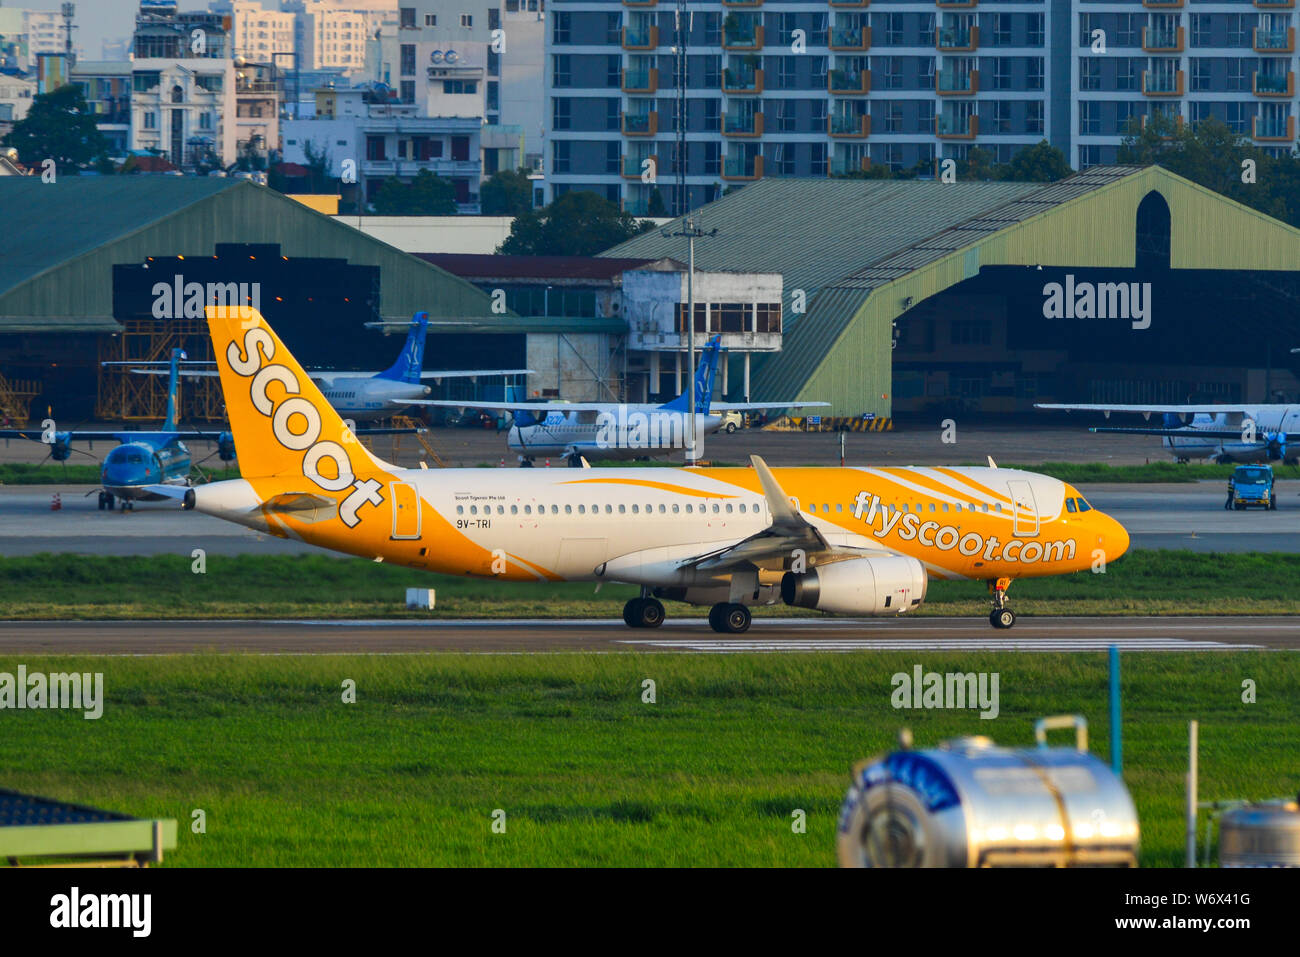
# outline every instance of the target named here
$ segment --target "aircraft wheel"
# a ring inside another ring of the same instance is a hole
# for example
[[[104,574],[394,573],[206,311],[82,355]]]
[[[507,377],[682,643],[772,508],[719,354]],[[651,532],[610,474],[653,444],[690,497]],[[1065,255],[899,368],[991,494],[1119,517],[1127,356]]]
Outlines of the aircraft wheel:
[[[114,497],[110,494],[106,493],[106,505],[108,510],[114,510],[115,506],[115,501]]]
[[[576,468],[582,468],[581,456],[577,453],[567,456],[567,463],[569,467]]]
[[[733,434],[736,430],[736,426],[734,422],[728,422],[726,426],[725,431],[729,434]]]
[[[748,608],[742,604],[732,603],[718,603],[710,610],[709,621],[712,628],[719,633],[730,634],[741,634],[748,630],[752,621],[752,617]]]
[[[103,492],[100,492],[98,496],[98,510],[105,510],[106,506],[105,496]]]
[[[991,624],[994,628],[1001,629],[1008,629],[1012,627],[1017,619],[1015,615],[1009,608],[1005,608],[1000,609],[996,609],[991,612],[989,618]]]
[[[529,459],[523,459],[520,464],[520,468],[534,468],[534,463]]]
[[[623,611],[623,618],[627,626],[633,628],[640,627],[638,623],[638,619],[640,611],[640,606],[643,601],[641,598],[634,598],[626,601]]]

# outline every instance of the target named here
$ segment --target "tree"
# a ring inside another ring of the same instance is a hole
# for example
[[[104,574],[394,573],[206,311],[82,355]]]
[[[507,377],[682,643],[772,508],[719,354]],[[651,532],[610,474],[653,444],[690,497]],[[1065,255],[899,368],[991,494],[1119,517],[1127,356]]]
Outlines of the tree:
[[[44,160],[53,159],[57,172],[75,172],[88,166],[106,154],[108,146],[87,106],[79,87],[70,84],[35,97],[26,117],[14,125],[3,144],[17,148],[22,162],[38,169]]]
[[[1073,171],[1064,152],[1049,144],[1045,139],[1035,145],[1024,147],[1015,153],[1009,162],[999,168],[999,178],[1007,181],[1022,182],[1053,182],[1070,175]]]
[[[999,179],[999,169],[996,163],[996,155],[989,150],[978,146],[972,146],[967,152],[966,158],[957,162],[957,178],[962,181],[986,181]]]
[[[522,167],[514,171],[502,170],[495,173],[481,185],[479,194],[482,214],[497,216],[519,216],[532,208],[532,182],[528,177],[529,169]]]
[[[497,251],[502,254],[591,256],[655,227],[649,220],[639,221],[603,197],[589,191],[571,191],[562,195],[547,207],[529,210],[515,218],[510,235]]]
[[[432,216],[455,215],[457,211],[455,188],[451,182],[433,174],[426,169],[421,169],[409,185],[394,177],[386,178],[371,201],[375,214],[393,216]]]
[[[653,218],[663,218],[668,216],[666,205],[660,190],[656,187],[652,193],[647,206],[647,215]]]

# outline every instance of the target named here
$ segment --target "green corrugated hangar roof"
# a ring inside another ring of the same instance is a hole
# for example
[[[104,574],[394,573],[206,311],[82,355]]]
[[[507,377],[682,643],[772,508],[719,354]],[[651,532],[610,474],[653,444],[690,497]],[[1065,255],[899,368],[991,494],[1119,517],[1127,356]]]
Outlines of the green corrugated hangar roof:
[[[382,318],[400,322],[422,309],[434,317],[491,317],[490,299],[471,284],[265,187],[239,180],[185,177],[62,177],[49,185],[34,177],[0,177],[0,207],[5,213],[6,229],[0,232],[0,332],[114,332],[120,328],[112,317],[112,266],[141,261],[152,255],[209,255],[218,243],[277,243],[286,257],[341,258],[353,264],[380,266]]]
[[[751,398],[761,401],[795,399],[831,401],[833,415],[890,414],[892,321],[913,305],[979,273],[981,265],[1037,265],[1130,268],[1135,264],[1135,209],[1148,192],[1159,192],[1171,209],[1172,267],[1208,269],[1300,269],[1300,232],[1158,167],[1096,167],[1052,184],[1031,183],[761,179],[693,213],[699,227],[719,233],[696,241],[697,269],[783,273],[784,277],[784,338],[781,352],[756,359]],[[601,253],[610,257],[687,258],[686,240],[651,231]],[[798,316],[791,306],[796,289],[806,294],[807,313]],[[678,218],[663,229],[669,233],[682,224]]]

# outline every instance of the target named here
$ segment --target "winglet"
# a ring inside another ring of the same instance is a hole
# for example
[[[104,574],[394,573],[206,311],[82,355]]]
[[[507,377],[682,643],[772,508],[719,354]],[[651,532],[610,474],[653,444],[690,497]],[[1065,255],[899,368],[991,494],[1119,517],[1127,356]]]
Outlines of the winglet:
[[[758,475],[775,524],[802,523],[802,518],[795,509],[789,497],[782,489],[769,468],[760,456],[751,454],[750,460]]]
[[[996,463],[991,455],[987,455],[987,460],[990,468],[997,469],[998,467]]]

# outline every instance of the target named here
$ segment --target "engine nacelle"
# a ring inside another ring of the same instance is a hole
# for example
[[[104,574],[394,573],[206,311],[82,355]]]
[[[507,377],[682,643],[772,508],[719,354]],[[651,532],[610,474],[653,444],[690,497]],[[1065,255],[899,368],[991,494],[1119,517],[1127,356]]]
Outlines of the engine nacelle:
[[[926,594],[927,576],[923,565],[914,558],[898,555],[882,555],[840,561],[816,567],[802,574],[790,572],[783,577],[781,587],[782,598],[787,604],[837,614],[855,616],[901,614],[921,604]]]

